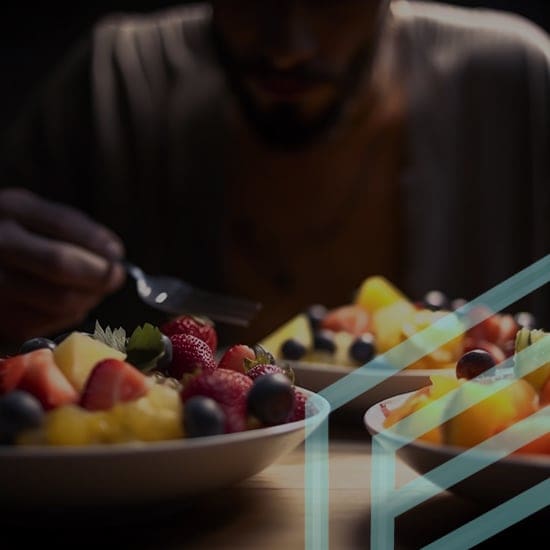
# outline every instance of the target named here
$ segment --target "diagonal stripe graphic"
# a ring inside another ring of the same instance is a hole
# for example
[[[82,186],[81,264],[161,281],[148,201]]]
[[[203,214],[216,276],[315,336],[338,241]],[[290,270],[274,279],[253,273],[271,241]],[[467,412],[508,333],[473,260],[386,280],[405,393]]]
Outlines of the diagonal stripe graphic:
[[[496,312],[505,308],[547,283],[550,279],[550,254],[470,302],[455,312],[446,316],[430,326],[320,392],[335,410],[446,343]],[[371,496],[372,508],[371,545],[378,550],[391,549],[394,545],[394,531],[395,507],[392,503],[397,493],[394,480],[395,449],[390,453],[375,435],[372,450]],[[466,548],[465,543],[475,534],[478,543],[541,508],[541,494],[549,495],[537,488],[548,483],[544,482],[538,486],[528,491],[471,523],[471,529],[458,529],[436,542],[433,548],[446,547]],[[322,482],[322,469],[316,468],[311,449],[306,445],[305,469],[306,475],[306,545],[307,549],[328,548],[328,526],[319,539],[311,536],[312,525],[319,524],[313,516],[317,515],[328,520],[328,482]],[[463,478],[472,474],[464,467],[458,472],[456,464],[461,465],[462,452],[453,468],[431,472],[427,477],[451,485],[455,483],[454,473]],[[328,432],[314,432],[309,436],[317,440],[314,448],[321,449],[328,454]],[[422,501],[429,497],[430,490],[419,481],[417,486],[411,485],[407,490],[424,495]],[[492,517],[499,514],[506,516],[501,523],[491,525]],[[420,419],[424,427],[431,425],[428,416]],[[480,306],[487,308],[486,313],[480,316],[477,311]],[[548,504],[548,497],[542,500],[542,507]],[[453,410],[454,415],[458,414],[459,410]],[[448,395],[440,399],[450,399]],[[315,494],[317,501],[311,497]]]

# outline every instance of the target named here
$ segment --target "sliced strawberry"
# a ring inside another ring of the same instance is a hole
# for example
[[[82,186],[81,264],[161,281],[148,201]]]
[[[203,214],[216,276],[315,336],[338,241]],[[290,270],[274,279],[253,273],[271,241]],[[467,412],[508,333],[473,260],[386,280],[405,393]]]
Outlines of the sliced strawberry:
[[[55,362],[53,354],[50,349],[42,349],[19,356],[25,366],[24,371],[16,387],[33,395],[40,401],[45,410],[49,410],[64,405],[78,402],[79,397],[78,393],[62,372]]]
[[[7,393],[15,389],[19,383],[29,363],[29,356],[37,352],[30,352],[32,353],[18,355],[0,360],[0,395]]]
[[[118,403],[135,400],[145,395],[149,390],[151,383],[149,378],[132,365],[124,361],[116,359],[106,359],[97,363],[91,372],[83,389],[80,404],[84,408],[90,410],[104,410],[109,409]]]
[[[254,350],[250,347],[244,344],[236,344],[228,349],[221,358],[218,364],[218,368],[232,370],[243,373],[246,373],[245,364],[245,358],[253,361],[256,357]]]
[[[329,311],[321,322],[321,328],[338,332],[347,332],[356,336],[359,336],[371,331],[372,327],[372,322],[371,315],[361,306],[354,304],[350,304],[333,309]]]

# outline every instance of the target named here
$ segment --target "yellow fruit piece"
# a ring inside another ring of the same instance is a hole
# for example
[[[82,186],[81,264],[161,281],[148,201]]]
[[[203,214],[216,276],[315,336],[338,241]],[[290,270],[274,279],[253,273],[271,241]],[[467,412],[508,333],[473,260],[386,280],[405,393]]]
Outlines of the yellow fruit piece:
[[[463,384],[448,404],[452,412],[468,405],[464,411],[449,419],[442,427],[443,440],[447,444],[465,447],[471,447],[504,430],[511,425],[535,412],[538,408],[538,397],[536,392],[525,380],[516,379],[510,382],[503,380],[497,380],[491,383],[468,382]]]
[[[177,390],[168,386],[156,384],[150,390],[146,396],[131,402],[121,403],[114,406],[109,413],[110,421],[119,428],[112,432],[110,442],[120,442],[133,440],[140,441],[157,441],[183,438],[182,419],[182,405]]]
[[[49,445],[80,446],[94,444],[117,443],[136,441],[157,441],[183,438],[182,406],[177,389],[155,383],[151,388],[147,395],[137,400],[118,404],[106,411],[89,411],[74,405],[67,405],[53,410],[47,413],[43,434],[29,434],[17,444],[34,444],[41,440]]]
[[[408,339],[418,332],[428,329],[424,335],[421,345],[424,349],[432,347],[443,341],[442,344],[407,367],[409,369],[434,369],[453,368],[463,352],[464,333],[465,328],[458,318],[445,311],[433,311],[425,309],[416,311],[411,319],[404,323],[402,329],[402,340]]]
[[[440,444],[444,441],[441,426],[441,420],[446,407],[446,402],[438,400],[449,392],[459,387],[465,381],[449,377],[439,375],[430,377],[432,384],[417,391],[407,398],[401,406],[391,411],[384,421],[384,427],[390,427],[402,420],[398,433],[411,436],[422,431],[418,416],[410,416],[416,412],[430,404],[430,417],[437,421],[437,425],[433,428],[419,435],[417,439],[433,443]]]
[[[302,343],[307,350],[311,350],[313,343],[313,336],[309,320],[305,314],[299,314],[278,328],[259,342],[262,347],[268,351],[277,359],[281,359],[281,348],[284,342],[289,339],[295,339]]]
[[[334,353],[324,350],[320,350],[312,349],[306,354],[302,360],[305,362],[341,366],[353,367],[354,366],[360,366],[350,358],[349,351],[350,347],[355,337],[352,334],[345,331],[338,331],[333,334],[335,349]]]
[[[380,276],[372,276],[364,280],[356,294],[355,303],[363,307],[370,312],[373,313],[381,309],[392,305],[399,302],[409,301],[406,296],[384,277]]]
[[[340,331],[334,334],[334,341],[336,348],[333,358],[333,363],[342,366],[350,366],[354,364],[349,354],[350,347],[353,342],[355,338],[352,334],[344,331]]]
[[[45,424],[45,433],[47,443],[51,445],[70,446],[80,446],[103,442],[105,438],[106,424],[107,420],[106,413],[102,411],[89,411],[74,405],[66,405],[53,410],[47,413]]]
[[[388,306],[376,310],[373,314],[373,330],[376,340],[377,353],[384,353],[396,346],[403,340],[403,336],[402,329],[404,324],[413,322],[416,310],[413,304],[406,300],[395,302]]]
[[[524,379],[531,384],[537,392],[541,391],[546,381],[550,379],[550,362],[544,362],[544,360],[550,357],[543,356],[539,353],[536,353],[537,357],[532,360],[534,361],[526,360],[523,356],[517,354],[529,346],[541,340],[549,337],[550,333],[540,330],[530,330],[523,328],[516,334],[516,354],[514,358],[514,367],[516,376]],[[541,365],[534,370],[530,368],[535,364]],[[547,346],[545,340],[544,345]]]
[[[91,371],[98,362],[104,359],[111,358],[123,360],[126,358],[126,354],[108,346],[102,342],[96,340],[85,334],[78,332],[73,332],[57,346],[53,353],[55,362],[59,367],[71,383],[78,391],[82,390]]]
[[[458,379],[455,377],[446,376],[442,375],[431,375],[430,378],[431,384],[429,387],[429,395],[431,399],[437,399],[445,395],[451,391],[460,387],[464,382],[465,384],[465,379]]]

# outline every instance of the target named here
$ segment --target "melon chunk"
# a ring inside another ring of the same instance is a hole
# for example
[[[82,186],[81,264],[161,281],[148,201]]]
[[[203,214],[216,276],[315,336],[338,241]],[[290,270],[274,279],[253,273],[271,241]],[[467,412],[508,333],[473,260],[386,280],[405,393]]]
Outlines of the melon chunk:
[[[107,359],[118,359],[122,360],[126,359],[126,354],[107,345],[83,333],[78,332],[73,332],[54,349],[54,358],[56,363],[69,381],[78,391],[82,390],[91,371],[98,362]]]

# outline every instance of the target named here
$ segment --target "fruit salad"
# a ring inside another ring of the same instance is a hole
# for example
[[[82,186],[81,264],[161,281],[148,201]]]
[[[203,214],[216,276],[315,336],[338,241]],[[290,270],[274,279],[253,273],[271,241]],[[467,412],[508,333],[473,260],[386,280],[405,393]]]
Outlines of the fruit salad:
[[[232,433],[301,420],[305,417],[307,395],[294,385],[293,370],[277,365],[272,355],[258,345],[237,344],[219,354],[216,327],[208,320],[187,315],[166,321],[159,327],[146,323],[128,335],[123,328],[112,329],[96,323],[94,333],[72,332],[53,339],[38,337],[25,341],[17,353],[0,359],[0,445],[45,445],[72,446],[170,440]]]
[[[374,276],[365,278],[355,294],[352,302],[333,308],[328,308],[321,304],[315,304],[300,313],[262,340],[260,344],[279,360],[299,361],[305,363],[336,365],[350,367],[362,366],[378,355],[389,351],[422,330],[433,325],[443,318],[452,319],[448,314],[467,304],[464,299],[451,300],[440,291],[430,291],[420,300],[414,302],[384,277]],[[407,365],[406,369],[452,369],[458,360],[465,352],[476,349],[486,350],[498,364],[513,354],[516,333],[522,327],[532,328],[536,321],[528,312],[510,313],[491,312],[488,308],[479,306],[468,311],[474,322],[470,328],[463,325],[458,316],[433,335],[445,343],[419,359]]]
[[[478,445],[495,435],[501,434],[496,443],[491,440],[485,448],[510,450],[512,454],[537,454],[550,455],[550,334],[542,330],[533,330],[524,327],[517,332],[511,370],[507,375],[496,376],[494,360],[488,352],[480,349],[467,352],[457,361],[455,377],[436,375],[431,377],[432,384],[409,395],[401,405],[391,410],[384,406],[384,427],[389,428],[394,427],[400,434],[414,437],[423,430],[419,416],[410,415],[430,405],[429,417],[436,420],[435,427],[423,433],[417,438],[422,441],[468,448]],[[545,348],[539,346],[536,354],[533,346],[531,355],[522,352],[544,339]],[[442,418],[448,407],[459,413],[449,418]],[[503,432],[516,425],[515,429]],[[447,394],[449,399],[441,399]]]

